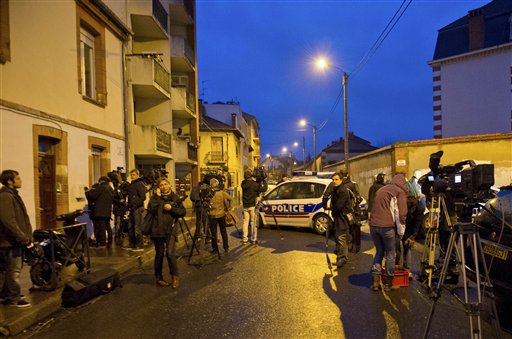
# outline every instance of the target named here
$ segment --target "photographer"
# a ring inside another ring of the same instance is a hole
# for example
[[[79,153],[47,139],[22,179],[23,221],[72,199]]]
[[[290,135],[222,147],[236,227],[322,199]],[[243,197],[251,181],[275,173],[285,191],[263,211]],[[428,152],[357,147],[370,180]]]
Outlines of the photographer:
[[[258,244],[257,235],[257,228],[255,216],[255,209],[256,203],[258,196],[262,193],[261,188],[261,184],[257,182],[253,176],[253,172],[248,168],[244,173],[244,179],[241,184],[242,191],[243,211],[243,228],[242,226],[243,234],[242,243],[247,244],[249,240],[250,240],[251,244]],[[250,233],[250,239],[249,238],[249,231]]]
[[[143,181],[137,169],[131,169],[130,174],[131,182],[127,189],[128,195],[128,205],[130,213],[129,234],[130,245],[133,251],[143,251],[143,239],[141,227],[142,225],[144,209],[144,203],[147,191]]]
[[[219,226],[223,244],[224,251],[228,252],[229,248],[227,231],[226,230],[226,219],[225,221],[226,211],[230,209],[232,200],[231,196],[219,187],[219,180],[212,178],[210,181],[210,187],[215,193],[211,201],[211,208],[209,212],[209,220],[212,239],[212,246],[213,252],[217,252],[220,255],[217,242],[217,225]]]
[[[208,195],[210,189],[208,185],[207,177],[205,177],[203,182],[200,182],[197,186],[193,188],[190,195],[190,199],[193,203],[195,212],[196,220],[196,228],[194,233],[194,237],[198,238],[198,239],[202,237],[204,232],[204,228],[207,222],[208,215],[208,211],[207,211],[209,203],[207,195]]]
[[[113,215],[114,217],[115,243],[118,245],[122,245],[124,234],[128,232],[128,207],[126,199],[127,193],[127,188],[129,184],[125,181],[126,176],[125,173],[120,172],[118,167],[118,169],[108,173],[108,177],[111,179],[114,189]]]
[[[151,213],[154,217],[150,235],[155,247],[155,252],[154,271],[156,279],[156,284],[163,287],[170,285],[163,277],[163,263],[164,255],[166,256],[171,276],[171,282],[172,288],[177,288],[179,284],[177,263],[175,255],[175,248],[177,233],[174,223],[177,218],[185,215],[185,209],[179,196],[171,190],[171,182],[166,178],[160,178],[157,182],[157,187],[148,204],[148,213]]]

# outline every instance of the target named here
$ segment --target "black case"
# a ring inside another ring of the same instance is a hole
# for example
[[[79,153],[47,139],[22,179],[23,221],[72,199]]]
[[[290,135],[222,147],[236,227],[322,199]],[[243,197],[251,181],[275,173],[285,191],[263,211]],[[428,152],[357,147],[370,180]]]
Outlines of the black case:
[[[119,274],[115,269],[105,268],[100,270],[85,274],[66,284],[63,289],[62,294],[62,306],[67,307],[75,307],[99,295],[108,293],[117,287],[122,287]]]

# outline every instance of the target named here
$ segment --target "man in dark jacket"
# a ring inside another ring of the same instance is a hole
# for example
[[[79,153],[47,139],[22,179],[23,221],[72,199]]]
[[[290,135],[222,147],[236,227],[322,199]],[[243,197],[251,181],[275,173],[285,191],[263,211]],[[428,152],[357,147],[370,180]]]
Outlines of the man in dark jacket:
[[[404,234],[401,240],[400,240],[403,246],[403,253],[401,253],[400,248],[400,242],[397,243],[397,256],[396,263],[399,264],[400,258],[403,254],[403,267],[410,269],[411,257],[411,250],[414,246],[415,240],[423,223],[424,217],[424,210],[421,205],[421,203],[416,197],[409,195],[407,198],[407,214]],[[410,277],[412,276],[410,272]]]
[[[385,272],[383,278],[383,283],[385,291],[390,291],[397,288],[393,285],[394,270],[396,255],[396,233],[401,239],[404,233],[407,211],[407,199],[408,191],[404,173],[399,173],[394,176],[390,183],[378,190],[375,197],[375,202],[371,212],[370,223],[370,233],[376,248],[376,252],[371,269],[373,279],[371,289],[377,292],[380,288],[382,262],[385,255],[386,259]]]
[[[261,192],[261,185],[257,182],[253,176],[253,172],[248,168],[244,173],[244,179],[241,184],[242,191],[243,211],[243,221],[242,230],[243,234],[242,243],[247,244],[249,240],[253,244],[257,244],[257,230],[255,210],[256,202]]]
[[[384,173],[379,173],[376,178],[375,181],[370,188],[368,194],[368,210],[371,214],[371,211],[373,207],[375,199],[375,195],[377,191],[385,185],[386,178],[386,174]]]
[[[114,200],[114,190],[110,185],[111,181],[108,177],[104,176],[99,179],[98,184],[93,186],[93,188],[85,192],[86,197],[89,203],[89,206],[93,206],[92,213],[93,217],[92,219],[94,227],[94,232],[96,240],[96,246],[102,248],[106,246],[111,247],[112,243],[112,231],[110,223],[112,212],[112,208]],[[107,244],[105,231],[108,236],[108,242]]]
[[[17,171],[11,170],[5,170],[0,175],[0,181],[3,186],[0,190],[0,294],[4,300],[5,305],[19,307],[31,307],[30,303],[21,297],[21,290],[19,280],[22,264],[22,252],[24,247],[29,248],[33,246],[31,241],[32,237],[32,227],[24,204],[18,193],[18,189],[22,187],[22,181]]]
[[[354,211],[352,205],[352,198],[351,198],[347,183],[343,184],[342,179],[340,174],[336,173],[331,177],[333,181],[324,194],[323,199],[323,204],[324,208],[327,207],[327,201],[331,199],[331,205],[332,217],[334,221],[337,260],[336,264],[338,267],[342,267],[348,262],[348,247],[347,242],[349,227],[349,220],[354,219]]]
[[[130,213],[129,234],[130,245],[132,246],[132,250],[137,251],[143,251],[143,237],[141,228],[144,214],[144,202],[146,199],[147,190],[137,169],[132,169],[130,172],[131,182],[127,189],[128,193],[128,205]]]
[[[345,184],[350,191],[350,193],[354,215],[354,221],[349,223],[349,233],[350,251],[354,253],[360,252],[361,244],[361,224],[358,219],[362,216],[362,212],[360,208],[360,204],[362,200],[357,183],[351,180],[351,179],[346,168],[341,168],[340,173],[342,180],[342,184]]]

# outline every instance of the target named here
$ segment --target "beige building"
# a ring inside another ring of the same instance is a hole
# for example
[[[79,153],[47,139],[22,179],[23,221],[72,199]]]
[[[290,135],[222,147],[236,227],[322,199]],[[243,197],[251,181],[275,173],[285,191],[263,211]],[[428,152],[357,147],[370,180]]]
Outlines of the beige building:
[[[130,33],[126,25],[106,8],[85,0],[52,2],[28,1],[0,1],[0,169],[18,169],[23,180],[23,187],[20,192],[26,204],[31,221],[36,228],[56,227],[56,214],[83,207],[85,203],[84,187],[90,187],[100,176],[117,167],[125,167],[126,153],[124,124],[125,116],[123,66],[123,50]]]
[[[46,2],[4,0],[0,5],[0,169],[17,169],[23,178],[23,187],[20,192],[25,202],[34,228],[56,227],[56,215],[83,207],[86,203],[83,189],[98,181],[99,177],[116,168],[165,169],[172,180],[178,179],[176,190],[186,194],[199,177],[197,150],[198,137],[195,8],[195,0],[94,1],[85,0]]]

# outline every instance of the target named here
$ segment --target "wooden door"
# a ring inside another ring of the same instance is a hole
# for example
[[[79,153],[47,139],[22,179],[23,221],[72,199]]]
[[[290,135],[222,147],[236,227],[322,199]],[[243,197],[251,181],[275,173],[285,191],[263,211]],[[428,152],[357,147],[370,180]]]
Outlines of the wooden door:
[[[40,153],[39,156],[39,197],[39,201],[41,228],[47,229],[56,227],[56,188],[55,171],[55,156],[50,154]]]

